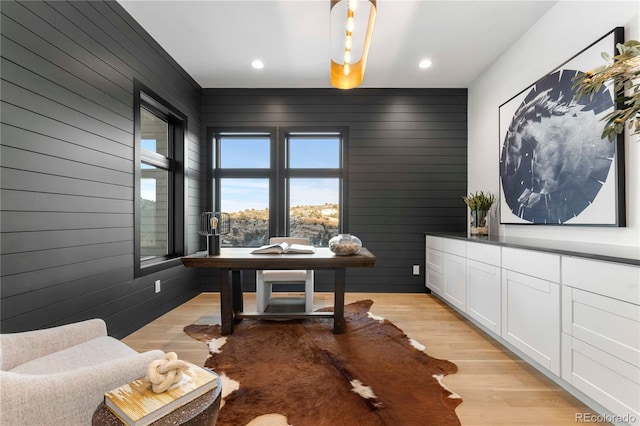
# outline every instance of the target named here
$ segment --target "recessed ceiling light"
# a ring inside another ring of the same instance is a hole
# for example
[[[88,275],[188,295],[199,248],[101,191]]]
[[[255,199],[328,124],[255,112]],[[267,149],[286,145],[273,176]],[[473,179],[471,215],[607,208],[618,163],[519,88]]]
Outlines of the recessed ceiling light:
[[[432,61],[428,59],[424,59],[420,61],[419,66],[420,69],[426,69],[432,66]]]
[[[260,60],[254,60],[251,64],[253,68],[257,69],[261,69],[264,68],[264,63]]]

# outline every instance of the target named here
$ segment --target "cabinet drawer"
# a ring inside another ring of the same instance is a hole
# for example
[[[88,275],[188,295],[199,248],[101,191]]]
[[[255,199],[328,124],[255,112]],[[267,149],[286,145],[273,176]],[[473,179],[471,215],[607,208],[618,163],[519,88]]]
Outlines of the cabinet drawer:
[[[566,256],[562,256],[562,284],[621,300],[640,305],[640,267]]]
[[[443,250],[444,252],[452,254],[463,257],[466,257],[466,242],[464,241],[452,239],[443,239]]]
[[[565,380],[615,414],[622,417],[624,422],[636,425],[640,425],[640,369],[637,364],[632,365],[564,333],[563,338],[563,379]]]
[[[562,295],[562,326],[563,332],[591,345],[633,365],[640,365],[640,306],[569,287],[563,286]]]
[[[443,278],[443,274],[434,270],[428,269],[426,276],[426,286],[434,293],[443,296],[443,289],[444,285]]]
[[[467,258],[473,260],[484,263],[496,266],[500,266],[501,260],[501,256],[500,247],[486,244],[467,242]]]
[[[432,248],[427,248],[427,254],[426,265],[427,269],[434,270],[441,273],[443,272],[443,259],[444,253],[440,251],[436,250]]]
[[[513,271],[550,281],[560,283],[560,256],[556,255],[529,250],[518,249],[502,247],[502,267]]]
[[[431,248],[442,251],[442,241],[443,239],[439,237],[429,236],[429,234],[426,238],[426,246],[427,248]]]

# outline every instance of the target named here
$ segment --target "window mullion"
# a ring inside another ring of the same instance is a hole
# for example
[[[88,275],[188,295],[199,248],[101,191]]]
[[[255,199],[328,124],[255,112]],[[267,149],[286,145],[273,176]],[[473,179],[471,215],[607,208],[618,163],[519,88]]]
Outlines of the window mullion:
[[[288,222],[288,207],[286,202],[288,189],[286,184],[287,180],[286,170],[287,164],[286,134],[278,129],[276,138],[274,142],[275,147],[274,151],[275,157],[275,161],[273,166],[275,179],[276,192],[276,196],[274,200],[274,208],[276,216],[274,218],[275,224],[275,228],[273,232],[273,236],[283,236],[287,235],[288,230],[286,226]]]

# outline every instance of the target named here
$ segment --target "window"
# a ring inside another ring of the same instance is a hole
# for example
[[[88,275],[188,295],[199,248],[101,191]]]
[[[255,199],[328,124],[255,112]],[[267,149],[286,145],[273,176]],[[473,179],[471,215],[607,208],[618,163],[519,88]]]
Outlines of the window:
[[[310,238],[314,245],[327,247],[329,239],[340,232],[341,195],[343,186],[342,152],[343,138],[340,133],[284,132],[284,141],[287,160],[284,174],[286,187],[287,217],[287,227],[288,235]]]
[[[209,205],[215,206],[215,210],[229,213],[231,218],[231,232],[222,238],[222,246],[258,246],[267,243],[270,236],[284,235],[308,237],[315,246],[327,246],[330,238],[343,230],[340,218],[345,216],[346,170],[346,129],[327,131],[291,131],[281,128],[267,128],[252,132],[234,130],[228,131],[209,129],[211,173]]]
[[[179,264],[179,257],[184,254],[184,138],[187,118],[168,104],[143,85],[136,81],[135,116],[135,151],[136,173],[135,200],[135,272],[137,277]]]

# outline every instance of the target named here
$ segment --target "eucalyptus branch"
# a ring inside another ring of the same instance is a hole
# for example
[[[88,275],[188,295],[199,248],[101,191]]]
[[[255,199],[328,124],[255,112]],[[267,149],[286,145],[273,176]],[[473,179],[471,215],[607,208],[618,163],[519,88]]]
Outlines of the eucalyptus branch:
[[[607,61],[606,65],[600,66],[574,77],[573,88],[576,92],[574,98],[578,100],[585,95],[590,95],[591,100],[607,82],[612,81],[614,92],[621,95],[617,98],[618,108],[601,119],[606,123],[601,137],[613,141],[616,135],[623,132],[626,125],[633,130],[633,134],[640,134],[640,42],[636,40],[630,40],[622,44],[618,43],[616,47],[619,53],[611,59],[607,53],[602,53],[602,57]]]

